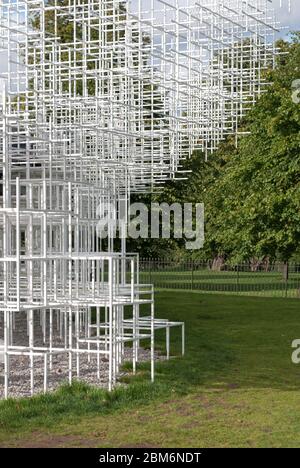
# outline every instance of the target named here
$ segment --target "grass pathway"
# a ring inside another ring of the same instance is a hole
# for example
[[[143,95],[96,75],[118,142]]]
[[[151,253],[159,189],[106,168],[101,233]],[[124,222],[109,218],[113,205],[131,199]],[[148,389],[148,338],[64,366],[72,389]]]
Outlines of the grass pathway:
[[[195,293],[160,292],[157,296],[157,316],[185,320],[187,327],[187,353],[185,358],[178,358],[157,365],[157,377],[155,385],[148,384],[149,365],[142,365],[138,375],[129,386],[119,389],[111,394],[76,384],[71,388],[65,387],[55,394],[38,397],[31,400],[0,402],[0,446],[44,447],[48,446],[75,447],[273,447],[281,446],[300,447],[300,367],[291,363],[291,341],[300,337],[300,300],[292,300],[203,295]],[[172,350],[177,354],[180,350],[180,331],[172,330]],[[164,337],[160,334],[159,339],[162,345]]]

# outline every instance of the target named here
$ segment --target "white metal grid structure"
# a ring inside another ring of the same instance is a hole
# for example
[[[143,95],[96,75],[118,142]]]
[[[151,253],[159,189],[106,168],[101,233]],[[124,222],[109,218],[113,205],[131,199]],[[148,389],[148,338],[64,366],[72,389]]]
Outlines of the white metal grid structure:
[[[277,25],[269,0],[100,0],[0,0],[0,56],[8,65],[8,71],[1,73],[1,126],[0,293],[1,356],[4,362],[4,398],[9,395],[12,358],[23,358],[28,364],[30,394],[34,393],[37,368],[43,366],[43,389],[47,391],[55,355],[68,356],[68,378],[71,383],[74,374],[80,376],[82,356],[96,356],[95,371],[100,380],[100,357],[108,360],[107,385],[110,390],[115,386],[124,357],[126,343],[132,343],[133,370],[136,370],[141,340],[150,340],[151,350],[151,377],[154,381],[154,330],[165,328],[167,335],[167,353],[169,357],[169,329],[174,326],[182,326],[184,351],[184,324],[155,319],[153,286],[140,284],[138,255],[126,253],[126,239],[117,242],[109,229],[107,240],[102,232],[96,235],[99,216],[113,205],[115,218],[121,219],[126,227],[131,194],[154,190],[168,179],[180,174],[181,162],[198,148],[208,156],[228,134],[237,134],[239,120],[265,88],[262,70],[274,63],[275,52],[274,39]],[[21,345],[16,338],[20,317],[25,317],[27,333]],[[141,304],[149,308],[145,317],[140,312]],[[41,330],[41,339],[36,338],[37,327]]]

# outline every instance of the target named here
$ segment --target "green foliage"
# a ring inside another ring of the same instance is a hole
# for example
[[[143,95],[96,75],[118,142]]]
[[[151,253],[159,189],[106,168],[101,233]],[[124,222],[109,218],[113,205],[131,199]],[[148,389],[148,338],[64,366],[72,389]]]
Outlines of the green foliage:
[[[259,261],[276,259],[286,261],[292,258],[298,258],[300,249],[300,105],[292,101],[292,82],[300,77],[300,32],[293,34],[291,42],[279,41],[278,46],[282,52],[277,59],[277,67],[273,70],[269,69],[265,71],[265,79],[270,83],[267,90],[240,125],[240,130],[245,134],[239,138],[239,143],[237,149],[233,137],[228,137],[206,163],[203,155],[195,154],[186,167],[192,169],[192,174],[185,183],[168,183],[160,197],[160,201],[199,202],[205,203],[206,221],[206,240],[204,250],[192,253],[196,258],[208,259],[217,258],[233,262],[251,260]],[[184,249],[178,242],[172,241],[176,248]]]
[[[299,77],[300,53],[299,35],[295,35],[292,44],[282,43],[282,49],[287,51],[287,55],[280,56],[278,67],[273,71],[268,73],[268,77],[273,83],[250,113],[247,119],[246,127],[250,134],[242,138],[237,153],[233,154],[210,193],[220,204],[220,210],[213,222],[209,223],[208,228],[215,233],[225,253],[235,260],[268,257],[287,261],[298,251],[300,240],[300,196],[299,185],[300,163],[300,105],[292,102],[292,82]]]

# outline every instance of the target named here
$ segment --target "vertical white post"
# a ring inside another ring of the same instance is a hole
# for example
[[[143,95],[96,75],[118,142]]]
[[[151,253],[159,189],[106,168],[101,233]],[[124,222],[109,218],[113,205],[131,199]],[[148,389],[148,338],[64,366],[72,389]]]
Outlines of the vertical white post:
[[[113,387],[113,365],[114,353],[113,322],[113,318],[114,320],[113,313],[113,260],[111,257],[108,261],[108,276],[109,298],[109,308],[108,306],[109,312],[109,383],[108,388],[110,392]]]

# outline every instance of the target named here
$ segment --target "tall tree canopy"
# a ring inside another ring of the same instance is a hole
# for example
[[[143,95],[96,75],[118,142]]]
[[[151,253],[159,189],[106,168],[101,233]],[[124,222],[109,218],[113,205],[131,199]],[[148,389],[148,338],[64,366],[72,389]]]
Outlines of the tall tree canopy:
[[[229,137],[211,157],[206,163],[203,155],[196,154],[186,165],[193,171],[187,182],[168,183],[159,198],[162,201],[179,201],[204,202],[206,214],[206,240],[204,250],[192,254],[204,259],[220,258],[235,261],[247,261],[251,259],[263,260],[267,258],[287,261],[300,251],[300,106],[292,98],[294,81],[300,78],[300,33],[295,33],[290,42],[281,41],[277,44],[281,51],[275,70],[267,70],[265,77],[270,84],[267,89],[247,116],[240,124],[240,128],[246,135],[240,137],[237,149],[233,138]]]
[[[300,75],[300,34],[295,34],[291,43],[280,42],[279,46],[285,54],[279,56],[277,69],[267,72],[267,78],[272,84],[254,107],[247,118],[245,125],[250,134],[242,138],[237,151],[233,152],[228,162],[220,173],[216,183],[212,186],[209,194],[215,209],[218,202],[219,209],[215,216],[208,219],[208,239],[211,233],[219,242],[222,252],[236,260],[244,260],[253,257],[261,258],[269,257],[287,261],[299,250],[300,240],[300,105],[292,100],[292,83]]]

